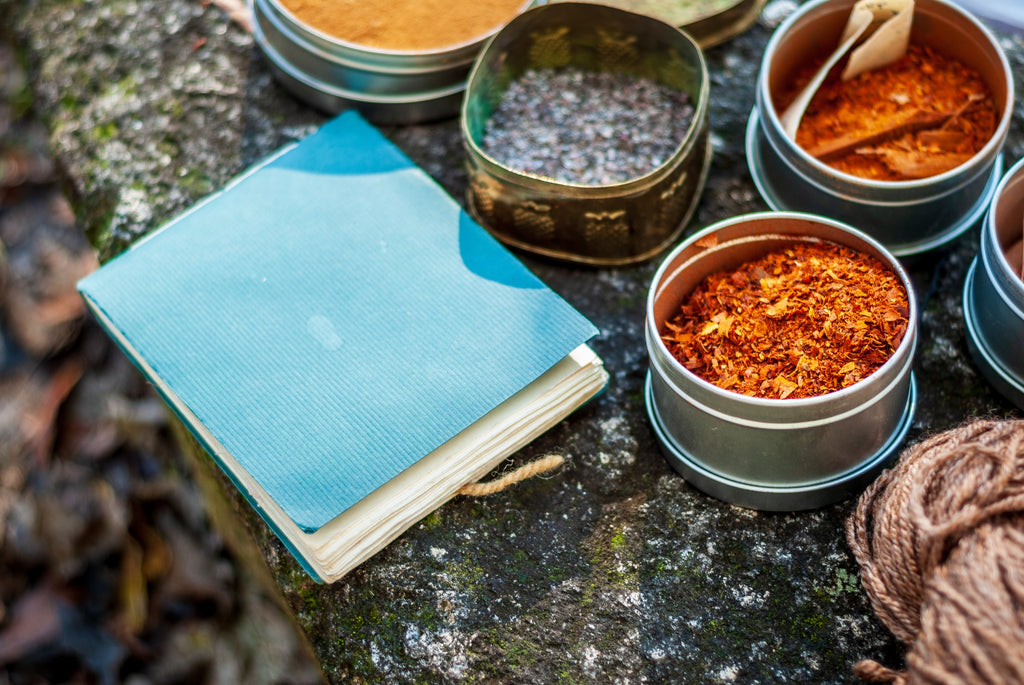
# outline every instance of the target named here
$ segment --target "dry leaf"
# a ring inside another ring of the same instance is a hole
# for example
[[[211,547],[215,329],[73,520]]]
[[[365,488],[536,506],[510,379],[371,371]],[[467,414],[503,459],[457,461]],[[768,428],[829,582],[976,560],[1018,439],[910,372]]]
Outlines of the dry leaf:
[[[129,536],[125,540],[122,549],[120,582],[119,589],[121,612],[124,627],[133,635],[139,635],[145,626],[147,618],[148,599],[147,584],[143,568],[144,557],[142,547]]]
[[[56,640],[61,630],[59,606],[62,601],[49,585],[44,584],[33,589],[18,599],[12,608],[5,627],[0,633],[0,666],[22,658],[35,649]]]

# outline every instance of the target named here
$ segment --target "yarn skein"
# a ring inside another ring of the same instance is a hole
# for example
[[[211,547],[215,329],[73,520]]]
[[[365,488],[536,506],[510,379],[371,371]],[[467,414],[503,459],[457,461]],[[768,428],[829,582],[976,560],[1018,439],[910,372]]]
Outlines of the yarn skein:
[[[979,420],[939,434],[905,450],[896,466],[882,474],[862,495],[846,523],[847,540],[861,568],[861,582],[878,617],[907,648],[905,671],[895,671],[869,659],[856,664],[853,672],[866,681],[915,685],[919,683],[1024,683],[1024,420]]]

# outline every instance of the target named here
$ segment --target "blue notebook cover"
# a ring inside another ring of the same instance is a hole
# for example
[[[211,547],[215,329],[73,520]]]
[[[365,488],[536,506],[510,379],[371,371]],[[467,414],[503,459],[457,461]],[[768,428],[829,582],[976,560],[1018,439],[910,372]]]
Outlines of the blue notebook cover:
[[[316,133],[245,174],[217,194],[178,217],[79,283],[79,290],[109,328],[139,356],[134,361],[159,385],[164,383],[304,532],[314,531],[493,409],[597,333],[594,326],[540,281],[477,224],[438,185],[355,112],[348,111],[327,123]]]

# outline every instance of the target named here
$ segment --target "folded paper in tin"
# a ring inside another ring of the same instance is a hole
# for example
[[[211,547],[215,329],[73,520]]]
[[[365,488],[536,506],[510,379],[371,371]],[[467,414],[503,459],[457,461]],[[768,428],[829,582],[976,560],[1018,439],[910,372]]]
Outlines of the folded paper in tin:
[[[597,330],[468,217],[442,189],[354,111],[349,111],[247,174],[84,279],[78,286],[100,322],[136,363],[308,571],[319,580],[333,581],[386,545],[408,527],[600,390],[607,378],[599,359],[584,344]]]
[[[848,80],[864,72],[881,67],[896,61],[905,54],[908,47],[914,9],[914,0],[861,0],[854,5],[840,39],[840,45],[829,57],[804,89],[781,116],[783,130],[794,139],[805,110],[830,72],[858,41],[867,36],[860,45],[853,49],[841,76],[842,80]]]

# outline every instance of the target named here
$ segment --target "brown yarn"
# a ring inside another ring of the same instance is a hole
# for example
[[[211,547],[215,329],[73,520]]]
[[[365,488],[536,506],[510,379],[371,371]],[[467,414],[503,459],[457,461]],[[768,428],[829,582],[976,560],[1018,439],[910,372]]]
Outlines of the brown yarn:
[[[853,670],[865,681],[900,683],[1024,683],[1024,421],[981,420],[938,434],[905,451],[896,467],[885,472],[864,492],[846,526],[848,542],[861,567],[861,580],[877,615],[908,648],[905,672],[893,671],[871,660],[860,661]]]

